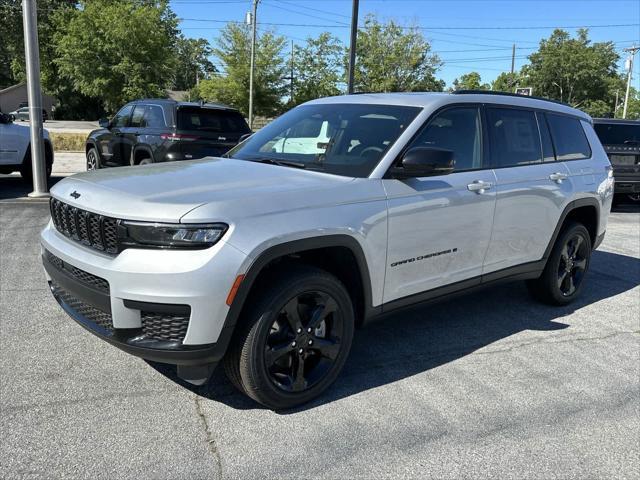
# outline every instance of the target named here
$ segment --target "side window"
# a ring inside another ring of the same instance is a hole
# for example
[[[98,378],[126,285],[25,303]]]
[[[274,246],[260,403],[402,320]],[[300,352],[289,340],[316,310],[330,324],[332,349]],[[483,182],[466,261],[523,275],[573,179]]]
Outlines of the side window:
[[[120,128],[128,126],[129,117],[133,109],[133,105],[127,105],[120,110],[113,118],[111,124],[115,127],[120,127]]]
[[[582,159],[591,157],[591,149],[580,121],[576,118],[560,115],[550,113],[546,114],[558,161]]]
[[[148,105],[146,111],[144,120],[147,127],[154,128],[162,128],[166,126],[165,123],[163,111],[161,107],[156,105]]]
[[[543,162],[553,162],[556,160],[553,145],[551,138],[547,121],[544,114],[540,112],[537,112],[536,115],[540,132],[543,154]]]
[[[435,147],[454,151],[455,170],[466,170],[482,168],[482,135],[480,114],[478,107],[453,107],[438,114],[430,119],[427,125],[414,140],[409,147]]]
[[[542,159],[541,142],[535,115],[533,111],[504,108],[489,108],[487,111],[491,149],[494,167],[505,167],[540,163]]]
[[[145,125],[143,119],[146,107],[146,105],[141,104],[137,104],[134,109],[133,112],[130,123],[130,127],[144,127]]]

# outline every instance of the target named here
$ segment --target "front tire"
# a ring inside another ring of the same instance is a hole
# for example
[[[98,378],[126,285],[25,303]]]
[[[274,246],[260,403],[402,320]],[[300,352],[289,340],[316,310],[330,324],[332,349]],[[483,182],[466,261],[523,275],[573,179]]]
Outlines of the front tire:
[[[86,156],[86,170],[89,171],[100,169],[100,162],[97,149],[93,147],[87,151]]]
[[[583,224],[571,222],[561,232],[554,246],[541,277],[535,280],[531,280],[527,284],[534,297],[545,303],[553,305],[565,305],[570,303],[578,297],[582,289],[585,277],[588,270],[592,249],[590,234]]]
[[[354,314],[351,299],[345,287],[336,277],[320,269],[306,266],[292,266],[261,283],[257,288],[265,288],[250,300],[248,311],[243,313],[239,330],[224,360],[225,372],[233,384],[256,401],[274,410],[291,408],[309,401],[319,395],[334,382],[344,365],[350,349],[354,330]]]

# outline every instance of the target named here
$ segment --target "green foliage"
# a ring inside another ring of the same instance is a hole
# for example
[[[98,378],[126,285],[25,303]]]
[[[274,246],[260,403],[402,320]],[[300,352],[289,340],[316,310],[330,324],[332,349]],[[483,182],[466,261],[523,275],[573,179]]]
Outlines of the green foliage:
[[[472,72],[462,75],[453,81],[453,86],[452,90],[490,90],[490,85],[485,83],[483,84],[481,79],[481,75],[477,72]]]
[[[572,38],[568,32],[556,29],[549,38],[541,40],[539,50],[529,56],[530,63],[522,68],[522,74],[527,77],[527,86],[533,87],[533,94],[563,101],[588,112],[601,113],[605,108],[605,104],[613,106],[611,99],[611,82],[617,78],[616,64],[619,59],[612,42],[592,44],[588,38],[588,32],[584,29],[579,30],[576,38]]]
[[[244,114],[248,114],[251,40],[251,28],[243,24],[229,23],[222,30],[213,50],[214,55],[225,65],[225,74],[200,82],[198,90],[199,97],[207,101],[218,101],[236,107]],[[284,78],[288,72],[282,55],[286,42],[284,38],[271,32],[266,32],[258,36],[256,43],[256,57],[254,79],[254,115],[274,116],[282,112],[282,99],[287,90]]]
[[[175,78],[173,84],[173,90],[189,90],[194,87],[199,79],[204,79],[218,71],[208,57],[211,55],[212,51],[210,44],[206,39],[193,39],[187,38],[181,35],[177,40],[176,47],[176,53],[177,61]]]
[[[316,38],[307,38],[305,46],[295,49],[294,64],[294,104],[300,104],[313,99],[330,96],[340,95],[339,84],[344,76],[343,67],[343,60],[345,52],[345,48],[336,37],[324,31]]]
[[[442,91],[444,87],[444,81],[436,79],[434,75],[442,64],[438,56],[431,53],[431,46],[418,28],[405,29],[392,21],[381,23],[371,14],[365,18],[364,26],[358,33],[356,68],[354,72],[355,90],[373,92]]]
[[[498,76],[491,84],[491,89],[495,91],[514,93],[516,87],[522,86],[523,79],[521,75],[517,72],[512,73],[508,72],[501,72]]]
[[[54,37],[55,49],[57,56],[54,62],[58,67],[60,75],[68,80],[73,89],[87,96],[101,98],[106,109],[112,112],[128,101],[138,98],[164,96],[164,89],[170,85],[176,63],[174,49],[177,39],[177,19],[164,0],[158,2],[146,0],[84,0],[80,9],[73,11],[65,17],[68,26]]]

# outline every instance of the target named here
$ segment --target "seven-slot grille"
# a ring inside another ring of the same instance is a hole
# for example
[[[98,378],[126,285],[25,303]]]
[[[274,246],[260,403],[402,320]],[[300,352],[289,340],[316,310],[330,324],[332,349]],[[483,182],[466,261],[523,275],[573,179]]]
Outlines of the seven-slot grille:
[[[83,210],[69,205],[52,197],[50,204],[51,215],[55,226],[58,231],[69,238],[100,251],[108,253],[118,253],[117,224],[116,219]]]

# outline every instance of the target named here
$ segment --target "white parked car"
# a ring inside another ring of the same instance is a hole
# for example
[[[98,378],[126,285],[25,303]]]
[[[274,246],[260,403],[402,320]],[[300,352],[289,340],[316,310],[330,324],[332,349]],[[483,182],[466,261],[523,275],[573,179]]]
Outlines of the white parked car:
[[[30,127],[25,125],[18,125],[13,122],[13,117],[9,115],[0,112],[0,174],[8,174],[18,170],[26,181],[31,181],[32,177],[32,170],[30,142]],[[52,144],[50,140],[48,131],[44,129],[44,135],[46,168],[47,180],[50,176],[54,159],[54,153]]]

